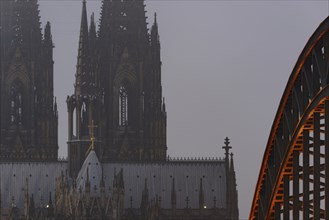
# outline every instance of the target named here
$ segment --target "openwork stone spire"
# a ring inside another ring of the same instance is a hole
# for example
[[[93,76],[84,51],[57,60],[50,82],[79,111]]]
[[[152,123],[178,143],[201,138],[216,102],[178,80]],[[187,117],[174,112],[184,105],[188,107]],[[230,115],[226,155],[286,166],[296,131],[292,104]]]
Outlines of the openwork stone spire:
[[[77,95],[81,95],[87,92],[90,82],[89,62],[88,55],[89,49],[88,30],[87,13],[86,4],[86,0],[83,0],[83,1],[80,32],[78,54],[76,78],[75,93]]]

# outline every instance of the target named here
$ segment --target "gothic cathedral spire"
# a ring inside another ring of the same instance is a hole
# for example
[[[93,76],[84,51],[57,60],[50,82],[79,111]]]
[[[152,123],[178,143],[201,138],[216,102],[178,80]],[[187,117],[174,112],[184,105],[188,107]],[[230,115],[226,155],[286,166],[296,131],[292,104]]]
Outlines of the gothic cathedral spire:
[[[82,151],[89,145],[84,146],[83,140],[89,140],[88,131],[85,127],[93,120],[98,127],[95,135],[97,142],[95,150],[101,161],[164,161],[166,157],[166,112],[162,94],[160,44],[156,17],[151,32],[148,31],[144,1],[112,0],[103,0],[99,29],[97,32],[92,15],[88,37],[87,33],[86,4],[84,0],[83,5],[79,44],[77,74],[75,94],[67,98],[69,117],[69,154],[70,174],[77,173],[83,162]],[[92,90],[83,90],[83,85],[94,85]],[[89,50],[86,46],[89,42]],[[89,60],[84,63],[83,59]],[[84,74],[89,77],[83,78]]]
[[[75,88],[75,93],[71,96],[67,96],[68,116],[68,121],[69,125],[68,132],[68,145],[69,167],[70,175],[75,177],[77,175],[84,160],[90,144],[90,135],[89,126],[94,120],[97,124],[100,119],[100,110],[102,105],[101,98],[101,94],[96,92],[95,81],[95,68],[96,53],[93,53],[95,49],[97,38],[95,25],[92,17],[90,28],[88,28],[86,0],[82,0],[82,10],[80,31],[78,51]],[[96,144],[96,152],[100,153],[101,144]],[[100,136],[96,130],[95,136]]]
[[[83,4],[81,20],[80,34],[79,41],[78,51],[77,66],[76,78],[75,87],[75,96],[88,94],[91,81],[90,76],[89,61],[88,57],[89,51],[88,29],[87,16],[86,2],[87,1],[83,0]]]

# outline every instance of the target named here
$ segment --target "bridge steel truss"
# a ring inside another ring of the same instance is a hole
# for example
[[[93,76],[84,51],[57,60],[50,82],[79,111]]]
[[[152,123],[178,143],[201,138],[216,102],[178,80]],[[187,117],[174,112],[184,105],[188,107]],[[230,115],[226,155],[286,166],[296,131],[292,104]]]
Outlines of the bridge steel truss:
[[[287,84],[274,120],[265,151],[257,183],[250,213],[249,219],[329,219],[329,17],[323,21],[311,37],[299,57]]]

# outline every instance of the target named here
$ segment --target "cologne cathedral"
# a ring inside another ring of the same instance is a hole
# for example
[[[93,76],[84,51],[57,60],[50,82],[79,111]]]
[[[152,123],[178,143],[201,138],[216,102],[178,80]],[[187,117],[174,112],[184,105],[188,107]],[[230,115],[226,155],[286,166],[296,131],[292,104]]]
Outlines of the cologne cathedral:
[[[37,0],[0,0],[0,182],[0,220],[176,220],[181,219],[206,220],[237,220],[239,215],[235,173],[229,138],[225,139],[223,158],[174,159],[167,156],[166,130],[167,122],[165,102],[162,94],[160,44],[156,15],[149,31],[144,0],[103,0],[99,24],[97,28],[92,14],[88,23],[87,2],[83,0],[74,89],[74,94],[67,96],[68,128],[68,160],[58,160],[58,112],[53,86],[54,65],[51,26],[49,21],[42,31]]]

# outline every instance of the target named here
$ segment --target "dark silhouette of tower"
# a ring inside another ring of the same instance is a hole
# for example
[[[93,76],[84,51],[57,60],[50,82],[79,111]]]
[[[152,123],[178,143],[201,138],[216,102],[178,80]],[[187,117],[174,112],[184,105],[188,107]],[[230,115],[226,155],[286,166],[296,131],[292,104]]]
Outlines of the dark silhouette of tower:
[[[113,1],[103,0],[99,29],[97,32],[93,17],[91,15],[91,23],[88,29],[86,6],[85,0],[83,3],[75,87],[75,93],[67,98],[69,125],[69,139],[68,143],[70,175],[76,175],[82,164],[89,145],[89,126],[94,119],[97,128],[95,132],[97,143],[96,152],[102,161],[164,161],[166,157],[166,112],[164,100],[162,96],[160,46],[157,21],[155,16],[154,23],[150,32],[148,32],[146,20],[144,1]]]
[[[0,157],[1,161],[10,160],[28,161],[57,160],[58,152],[57,134],[58,120],[57,107],[53,92],[53,47],[50,23],[48,21],[43,34],[41,32],[37,0],[5,0],[0,2],[0,55],[1,59],[0,64],[0,107],[1,111],[0,124],[1,130],[0,135]]]

